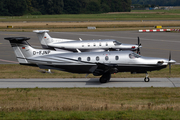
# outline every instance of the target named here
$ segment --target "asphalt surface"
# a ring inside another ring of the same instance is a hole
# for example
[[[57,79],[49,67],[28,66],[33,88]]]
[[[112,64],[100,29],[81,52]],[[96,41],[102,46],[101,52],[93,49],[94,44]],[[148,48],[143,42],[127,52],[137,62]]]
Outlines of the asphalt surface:
[[[50,32],[51,37],[58,38],[70,39],[79,40],[80,37],[82,40],[103,39],[114,39],[119,41],[123,43],[136,44],[137,44],[137,38],[139,35],[142,46],[141,53],[142,56],[158,57],[165,58],[169,58],[169,54],[170,50],[172,54],[172,59],[177,61],[177,65],[178,64],[180,63],[180,33],[170,32],[162,32],[140,33],[137,31],[114,31],[112,32]],[[41,46],[36,34],[37,33],[29,32],[0,32],[0,64],[11,64],[18,63],[15,56],[13,51],[8,41],[3,39],[6,37],[28,37],[32,38],[28,41],[33,47],[35,47],[41,48]]]
[[[180,78],[151,78],[151,81],[149,82],[145,82],[144,83],[143,78],[113,78],[107,83],[99,83],[99,81],[97,78],[93,78],[89,79],[85,78],[87,79],[0,79],[0,88],[37,88],[35,87],[42,88],[74,88],[79,87],[83,88],[96,87],[102,88],[100,87],[110,87],[108,88],[117,87],[180,87]]]

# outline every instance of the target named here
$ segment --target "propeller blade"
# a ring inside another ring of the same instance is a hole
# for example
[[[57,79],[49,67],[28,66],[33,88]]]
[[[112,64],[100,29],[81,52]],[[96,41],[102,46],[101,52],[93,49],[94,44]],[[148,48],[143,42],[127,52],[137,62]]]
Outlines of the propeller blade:
[[[169,53],[169,62],[171,59],[171,50]]]
[[[171,58],[171,50],[169,53],[169,64],[168,62],[169,66],[169,72],[171,75],[171,62],[170,64]]]
[[[171,64],[169,64],[169,72],[171,75]]]
[[[140,48],[138,46],[137,50],[137,54],[140,54]]]
[[[137,54],[140,54],[140,49],[141,43],[140,42],[140,38],[138,36],[138,45],[137,43],[138,47],[137,50]]]
[[[139,36],[138,39],[138,46],[140,42]]]

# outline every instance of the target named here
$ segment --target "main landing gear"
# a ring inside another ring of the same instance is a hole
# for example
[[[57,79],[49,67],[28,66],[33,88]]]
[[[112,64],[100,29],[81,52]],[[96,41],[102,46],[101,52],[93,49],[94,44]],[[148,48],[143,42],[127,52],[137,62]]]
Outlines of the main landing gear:
[[[150,74],[146,73],[146,77],[144,78],[144,82],[149,82],[150,80],[149,75]]]
[[[107,72],[105,73],[100,77],[99,82],[101,83],[105,83],[109,81],[110,81],[111,76],[110,72]]]
[[[110,81],[111,75],[111,73],[109,72],[104,73],[100,78],[99,81],[101,83],[105,83],[109,81]],[[146,77],[144,78],[144,82],[149,82],[150,80],[149,75],[150,74],[146,73]]]

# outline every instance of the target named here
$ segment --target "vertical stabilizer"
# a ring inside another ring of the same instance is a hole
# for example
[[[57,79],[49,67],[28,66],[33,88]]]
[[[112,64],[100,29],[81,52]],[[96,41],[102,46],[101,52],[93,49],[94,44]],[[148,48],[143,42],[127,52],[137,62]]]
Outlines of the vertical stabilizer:
[[[34,30],[33,32],[37,33],[38,38],[41,44],[44,49],[51,48],[47,46],[49,45],[48,44],[52,42],[53,42],[53,41],[49,34],[48,35],[49,30]]]
[[[9,40],[10,43],[12,48],[13,48],[15,54],[17,59],[18,60],[20,64],[32,64],[28,62],[28,59],[31,57],[41,56],[43,55],[54,54],[58,52],[54,51],[53,51],[45,49],[35,49],[32,47],[30,45],[27,41],[28,40],[31,38],[23,37],[7,37],[9,38],[4,38],[5,40]]]
[[[34,48],[32,48],[26,40],[28,40],[31,38],[23,37],[7,37],[9,38],[4,38],[5,40],[9,40],[10,43],[12,48],[13,48],[15,54],[17,59],[19,62],[20,63],[27,63],[29,62],[25,59],[28,57],[31,57],[34,50]]]
[[[41,44],[44,49],[51,49],[53,48],[49,46],[50,42],[52,44],[59,42],[64,42],[73,41],[75,40],[68,39],[54,38],[50,37],[49,33],[48,35],[49,30],[34,30],[33,32],[37,33],[38,38]]]

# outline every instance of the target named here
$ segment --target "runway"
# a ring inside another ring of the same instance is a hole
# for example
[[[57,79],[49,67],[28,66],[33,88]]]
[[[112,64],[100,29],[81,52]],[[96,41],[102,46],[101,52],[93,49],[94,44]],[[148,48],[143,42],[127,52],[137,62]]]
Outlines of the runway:
[[[106,87],[110,88],[117,87],[180,87],[180,78],[151,78],[151,81],[149,82],[145,82],[144,83],[143,78],[112,78],[110,82],[106,83],[99,83],[98,79],[97,78],[85,79],[81,79],[77,78],[75,79],[0,79],[0,88],[37,88],[35,87],[42,88],[77,88],[75,87],[82,88],[91,88],[95,87],[102,88]]]
[[[137,31],[113,31],[109,32],[51,32],[49,33],[51,37],[58,38],[70,39],[79,40],[80,37],[83,40],[104,39],[114,39],[119,41],[123,43],[136,44],[137,44],[137,38],[139,35],[142,44],[141,55],[145,56],[156,57],[169,58],[169,54],[170,50],[172,54],[172,59],[176,60],[177,64],[179,64],[180,62],[180,37],[180,33],[170,32],[158,32],[144,33],[140,33]],[[13,51],[8,41],[3,39],[6,37],[20,37],[18,36],[25,37],[30,37],[31,39],[27,41],[34,47],[42,48],[41,47],[41,46],[36,34],[37,33],[29,32],[0,32],[0,64],[16,64],[18,63],[15,56]]]

